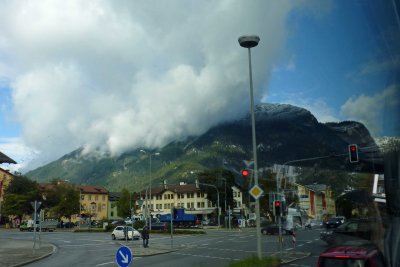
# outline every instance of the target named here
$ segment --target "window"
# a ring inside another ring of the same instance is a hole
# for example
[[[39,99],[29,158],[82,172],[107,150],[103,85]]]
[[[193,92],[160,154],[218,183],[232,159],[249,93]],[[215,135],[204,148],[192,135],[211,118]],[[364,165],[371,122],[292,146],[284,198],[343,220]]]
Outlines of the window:
[[[97,210],[98,208],[98,212],[101,212],[101,205],[98,205]]]
[[[200,198],[200,192],[197,192],[197,198]]]
[[[237,197],[240,197],[240,192],[237,192]]]
[[[104,201],[106,200],[106,196],[104,194],[102,197],[103,202]]]
[[[236,197],[237,195],[235,191],[233,193],[233,197]]]
[[[85,199],[85,195],[81,195],[81,200],[84,200]]]
[[[200,202],[197,202],[197,208],[200,208],[201,206]]]
[[[88,195],[88,200],[91,201],[92,200],[92,196],[90,195]]]
[[[98,201],[98,195],[95,196],[95,201]]]

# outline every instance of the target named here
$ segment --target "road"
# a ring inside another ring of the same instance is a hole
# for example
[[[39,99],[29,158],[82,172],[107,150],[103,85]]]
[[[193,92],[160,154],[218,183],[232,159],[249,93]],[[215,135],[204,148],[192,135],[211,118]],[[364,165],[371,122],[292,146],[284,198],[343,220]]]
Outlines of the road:
[[[189,266],[193,267],[200,266],[225,266],[230,263],[256,254],[256,237],[255,228],[240,231],[208,230],[206,235],[180,235],[174,236],[174,246],[184,245],[184,248],[174,252],[148,257],[134,257],[132,266],[153,266],[158,267],[175,266]],[[119,246],[118,242],[111,240],[110,233],[75,233],[67,231],[58,231],[51,233],[41,233],[42,240],[56,245],[57,250],[52,256],[26,266],[32,267],[69,266],[117,266],[115,259],[116,252]],[[285,265],[283,266],[299,266],[308,267],[315,266],[320,252],[326,248],[325,244],[319,240],[319,230],[299,230],[296,234],[296,245],[294,249],[290,235],[284,238],[283,251],[304,251],[311,252],[311,256]],[[276,236],[262,236],[262,251],[265,256],[279,253],[278,240]],[[14,231],[10,232],[2,232],[2,237],[20,239],[32,239],[32,233]],[[170,244],[171,240],[169,235],[151,234],[150,244]],[[133,243],[142,241],[129,241]]]

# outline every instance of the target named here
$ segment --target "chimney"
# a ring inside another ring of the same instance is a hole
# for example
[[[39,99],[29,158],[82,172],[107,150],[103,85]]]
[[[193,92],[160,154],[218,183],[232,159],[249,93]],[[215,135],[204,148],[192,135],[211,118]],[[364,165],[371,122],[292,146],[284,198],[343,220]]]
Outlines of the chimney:
[[[168,181],[164,180],[164,189],[167,189],[167,182]]]

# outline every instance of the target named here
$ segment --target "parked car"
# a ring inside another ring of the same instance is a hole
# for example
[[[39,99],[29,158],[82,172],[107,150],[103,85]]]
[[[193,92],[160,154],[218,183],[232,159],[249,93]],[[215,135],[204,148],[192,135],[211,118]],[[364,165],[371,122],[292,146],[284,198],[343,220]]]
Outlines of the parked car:
[[[328,228],[336,228],[342,224],[343,224],[342,219],[343,218],[338,217],[334,217],[330,219],[325,222],[325,227]]]
[[[156,223],[152,223],[151,226],[151,230],[163,230],[163,231],[168,229],[168,224],[165,222],[158,222]]]
[[[261,231],[261,233],[266,235],[269,234],[279,234],[279,225],[277,224],[271,224],[267,226],[262,228]],[[281,224],[281,231],[283,235],[289,235],[293,234],[293,230],[289,229],[285,229],[283,224],[282,226]]]
[[[126,225],[126,222],[123,220],[117,220],[112,222],[111,221],[111,225],[123,225],[121,226]]]
[[[77,225],[73,222],[67,222],[63,223],[63,228],[73,228]]]
[[[136,240],[140,239],[141,235],[137,230],[132,227],[128,226],[117,226],[113,231],[111,235],[111,236],[113,240],[118,239],[125,239],[126,237],[126,232],[127,234],[127,238],[130,239],[136,239]]]
[[[318,260],[317,267],[336,267],[349,266],[372,267],[382,267],[386,266],[384,258],[382,254],[379,249],[372,245],[358,245],[354,246],[344,246],[332,247],[328,249],[321,253]]]
[[[354,219],[356,220],[351,220],[339,226],[335,229],[329,231],[325,231],[320,233],[320,239],[324,241],[329,245],[336,245],[343,244],[343,242],[362,239],[363,240],[369,240],[371,237],[373,225],[373,221],[364,219]]]

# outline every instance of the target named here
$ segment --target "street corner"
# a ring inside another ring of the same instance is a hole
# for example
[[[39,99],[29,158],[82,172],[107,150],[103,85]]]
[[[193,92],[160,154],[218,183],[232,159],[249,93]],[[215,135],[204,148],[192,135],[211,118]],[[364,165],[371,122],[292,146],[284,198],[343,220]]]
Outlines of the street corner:
[[[42,242],[41,244],[37,243],[35,250],[33,247],[33,242],[34,241],[1,239],[0,242],[0,266],[10,267],[21,266],[25,265],[29,263],[37,261],[47,257],[53,254],[56,250],[56,246],[50,243]]]

